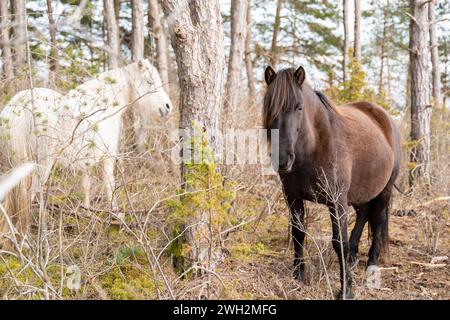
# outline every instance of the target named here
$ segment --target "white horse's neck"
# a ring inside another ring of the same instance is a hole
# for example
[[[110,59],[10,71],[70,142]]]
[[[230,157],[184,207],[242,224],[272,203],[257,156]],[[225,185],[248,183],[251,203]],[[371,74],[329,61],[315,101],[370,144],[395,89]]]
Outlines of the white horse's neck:
[[[138,68],[133,64],[126,67],[112,70],[99,74],[96,78],[86,82],[69,92],[65,97],[69,99],[69,107],[73,110],[83,113],[87,113],[99,110],[113,110],[118,113],[122,114],[132,102],[136,99],[135,90],[136,77],[138,73],[134,69]]]

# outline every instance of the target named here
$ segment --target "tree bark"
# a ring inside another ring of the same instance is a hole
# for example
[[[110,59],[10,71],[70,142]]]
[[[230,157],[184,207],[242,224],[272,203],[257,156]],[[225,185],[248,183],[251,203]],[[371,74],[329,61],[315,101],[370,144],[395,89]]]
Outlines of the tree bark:
[[[249,95],[249,101],[253,101],[256,93],[254,73],[253,67],[252,52],[252,47],[251,49],[252,41],[252,0],[248,0],[247,9],[247,18],[246,16],[247,24],[247,30],[245,40],[245,60],[247,76],[248,87]]]
[[[343,56],[343,81],[347,81],[347,69],[349,62],[348,55],[350,46],[349,29],[349,20],[348,16],[349,12],[349,5],[348,0],[343,0],[343,13],[344,35]]]
[[[7,1],[0,1],[0,12],[1,40],[0,38],[1,44],[2,56],[4,80],[5,86],[5,93],[7,94],[11,93],[12,81],[14,78],[14,73],[12,57],[11,49],[10,44],[10,23],[9,18],[8,5]]]
[[[166,37],[161,21],[161,16],[159,6],[157,0],[149,0],[149,15],[151,34],[155,39],[156,50],[157,56],[157,68],[159,72],[163,86],[166,92],[169,93],[169,65],[168,46]]]
[[[114,0],[114,12],[117,26],[119,26],[120,14],[121,4],[121,0]]]
[[[235,125],[234,116],[241,101],[242,92],[241,79],[241,71],[244,60],[245,41],[246,29],[247,25],[246,21],[247,7],[247,0],[232,0],[230,9],[231,17],[231,43],[229,55],[227,78],[224,100],[225,118],[227,125]]]
[[[355,0],[354,3],[355,7],[354,11],[355,13],[354,28],[354,56],[355,60],[359,63],[361,63],[361,44],[360,40],[361,32],[360,26],[361,28],[361,13],[360,0]]]
[[[104,0],[104,15],[106,27],[107,39],[107,47],[108,65],[110,69],[119,67],[120,63],[120,57],[119,48],[120,50],[119,41],[119,34],[117,22],[115,14],[114,4],[114,0]]]
[[[13,29],[14,33],[14,63],[15,75],[18,79],[19,89],[23,89],[25,86],[26,79],[27,55],[27,25],[26,4],[25,0],[11,0],[12,13],[14,17],[14,25]]]
[[[411,141],[415,143],[411,157],[411,162],[415,163],[416,167],[411,171],[412,183],[423,178],[426,183],[431,183],[431,114],[432,110],[429,98],[430,94],[429,65],[428,35],[429,33],[427,0],[410,0],[410,7],[412,15],[415,18],[410,20],[411,26],[410,56],[411,60],[411,128],[410,136]]]
[[[379,82],[378,95],[382,95],[385,90],[385,86],[384,79],[385,74],[384,69],[385,71],[385,62],[386,61],[388,56],[387,43],[387,32],[388,16],[389,0],[387,0],[386,4],[383,8],[383,29],[381,43],[380,65]]]
[[[145,39],[144,30],[144,13],[143,4],[142,0],[132,0],[132,49],[131,47],[132,55],[132,61],[135,62],[142,60],[144,56],[144,37]]]
[[[272,38],[271,51],[269,62],[269,64],[275,68],[276,68],[277,65],[279,61],[279,54],[280,54],[278,46],[278,36],[280,28],[281,20],[280,14],[282,2],[282,0],[277,0],[276,9],[275,20],[274,22]]]
[[[50,46],[51,44],[49,67],[50,71],[49,76],[49,81],[51,86],[55,87],[56,85],[58,69],[59,69],[59,60],[57,42],[56,37],[57,29],[53,14],[52,0],[47,0],[47,11],[49,23],[50,39]]]
[[[440,63],[438,49],[438,45],[436,33],[435,20],[435,9],[436,1],[432,0],[428,5],[428,19],[430,23],[429,28],[430,43],[432,71],[432,94],[435,106],[438,107],[442,104],[441,86],[440,71]]]
[[[202,125],[209,139],[209,146],[216,154],[221,152],[220,129],[220,121],[222,100],[224,88],[224,56],[222,23],[219,0],[164,0],[161,4],[170,28],[172,44],[176,57],[178,68],[178,74],[181,91],[181,105],[180,128],[191,129],[194,121]],[[199,265],[210,270],[214,269],[218,258],[216,254],[219,244],[214,242],[210,233],[211,217],[206,212],[196,217],[191,217],[190,227],[185,240],[190,246],[189,261],[192,265]],[[182,163],[182,177],[184,182],[186,169]]]

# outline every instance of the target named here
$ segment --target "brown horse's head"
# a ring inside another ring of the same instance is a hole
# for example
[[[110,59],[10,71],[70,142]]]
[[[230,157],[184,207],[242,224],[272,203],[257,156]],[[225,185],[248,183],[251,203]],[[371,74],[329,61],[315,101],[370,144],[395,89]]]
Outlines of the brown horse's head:
[[[279,136],[278,146],[271,146],[277,148],[279,157],[278,162],[278,167],[280,171],[290,171],[295,159],[295,146],[297,142],[302,121],[304,105],[302,94],[302,87],[305,77],[305,71],[301,66],[296,70],[292,68],[282,70],[277,73],[270,66],[265,69],[265,80],[268,86],[264,99],[264,126],[268,131],[268,137],[270,141],[270,131],[277,128]],[[272,141],[273,144],[277,142]]]

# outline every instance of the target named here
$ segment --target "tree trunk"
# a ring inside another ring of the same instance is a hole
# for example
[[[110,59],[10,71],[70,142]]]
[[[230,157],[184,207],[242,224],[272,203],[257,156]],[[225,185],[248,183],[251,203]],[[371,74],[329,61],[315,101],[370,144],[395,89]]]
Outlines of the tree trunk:
[[[0,1],[0,13],[1,39],[0,37],[1,45],[2,57],[4,78],[5,88],[5,93],[7,94],[11,93],[11,85],[14,78],[14,73],[13,66],[9,32],[10,26],[8,7],[7,1]]]
[[[168,46],[166,37],[161,21],[161,16],[159,6],[157,0],[149,0],[149,12],[148,16],[150,21],[151,36],[155,38],[156,51],[157,55],[157,68],[159,72],[163,86],[166,92],[169,93],[169,65]]]
[[[104,0],[104,15],[106,27],[107,39],[107,47],[108,65],[110,69],[119,67],[120,63],[119,42],[119,34],[117,22],[115,14],[114,4],[114,0]]]
[[[385,74],[384,69],[385,71],[385,61],[388,55],[387,50],[387,24],[388,16],[389,0],[387,0],[386,4],[383,8],[383,29],[381,43],[380,65],[379,82],[378,94],[381,96],[385,91],[384,86],[385,88],[384,78]]]
[[[25,88],[26,79],[27,53],[27,25],[26,4],[25,0],[11,0],[12,12],[14,19],[14,25],[13,29],[14,33],[14,63],[15,75],[18,79],[19,85],[19,89]]]
[[[245,39],[247,23],[246,24],[247,4],[247,0],[232,0],[230,12],[231,14],[231,42],[228,65],[227,80],[225,89],[224,104],[226,125],[235,125],[234,119],[234,115],[241,101],[242,88],[241,83],[241,75],[242,65],[244,61]]]
[[[143,4],[142,0],[132,0],[132,46],[131,50],[132,52],[132,61],[136,62],[143,59],[144,55],[144,37],[145,39],[144,30],[144,17]]]
[[[161,3],[166,18],[170,20],[169,26],[171,34],[172,45],[175,52],[178,68],[178,74],[181,91],[181,105],[180,128],[191,129],[194,121],[201,124],[209,138],[209,145],[216,154],[221,152],[220,129],[220,121],[222,100],[224,85],[224,55],[222,22],[219,1],[215,0],[166,0]],[[197,217],[190,217],[191,220],[186,239],[190,249],[188,254],[190,263],[212,270],[217,263],[219,244],[213,240],[209,228],[213,219],[207,211]],[[184,182],[185,177],[183,173],[187,170],[182,163],[182,177]]]
[[[435,106],[439,107],[442,103],[441,92],[440,69],[440,65],[438,49],[438,44],[436,35],[435,18],[435,9],[436,1],[432,0],[428,5],[428,19],[430,24],[429,27],[430,44],[431,52],[432,76],[432,94]]]
[[[245,60],[247,76],[249,96],[249,100],[253,102],[256,92],[254,74],[253,68],[252,53],[252,47],[251,49],[252,41],[252,0],[248,0],[247,9],[247,18],[246,16],[247,24],[247,30],[245,40]]]
[[[349,20],[348,16],[349,12],[349,5],[348,0],[343,0],[343,13],[344,35],[343,56],[343,81],[347,81],[347,68],[349,63],[348,56],[350,46],[349,29]]]
[[[429,62],[428,38],[429,28],[427,19],[428,15],[427,0],[410,0],[410,6],[412,15],[415,19],[411,19],[411,40],[410,44],[411,72],[411,130],[410,135],[411,141],[416,144],[411,155],[411,162],[415,163],[416,167],[412,170],[411,175],[413,183],[419,179],[424,178],[425,182],[430,183],[431,175],[431,116],[432,108],[429,100],[430,86],[428,60]]]
[[[56,85],[58,69],[59,69],[59,63],[58,50],[56,36],[57,31],[55,22],[53,14],[52,0],[47,0],[47,11],[49,23],[50,39],[50,46],[51,44],[49,67],[50,71],[49,76],[49,81],[51,86],[55,87]]]
[[[361,44],[360,40],[361,30],[360,28],[361,24],[361,15],[360,0],[355,0],[354,2],[355,8],[354,10],[355,14],[354,27],[354,56],[355,60],[359,63],[361,63]]]
[[[120,14],[121,4],[121,0],[114,0],[114,12],[117,26],[119,27]]]
[[[279,61],[279,54],[280,54],[278,46],[278,35],[280,28],[280,24],[281,19],[280,15],[282,0],[277,0],[275,19],[273,29],[271,51],[270,57],[269,64],[275,68],[276,68]]]

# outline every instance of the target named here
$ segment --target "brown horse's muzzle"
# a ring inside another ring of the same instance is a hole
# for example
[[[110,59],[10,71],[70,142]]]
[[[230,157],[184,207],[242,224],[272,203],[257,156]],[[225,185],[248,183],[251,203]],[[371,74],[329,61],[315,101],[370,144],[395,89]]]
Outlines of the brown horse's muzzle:
[[[292,168],[295,159],[295,155],[292,151],[285,156],[283,158],[280,154],[280,158],[278,170],[280,172],[290,172]]]

